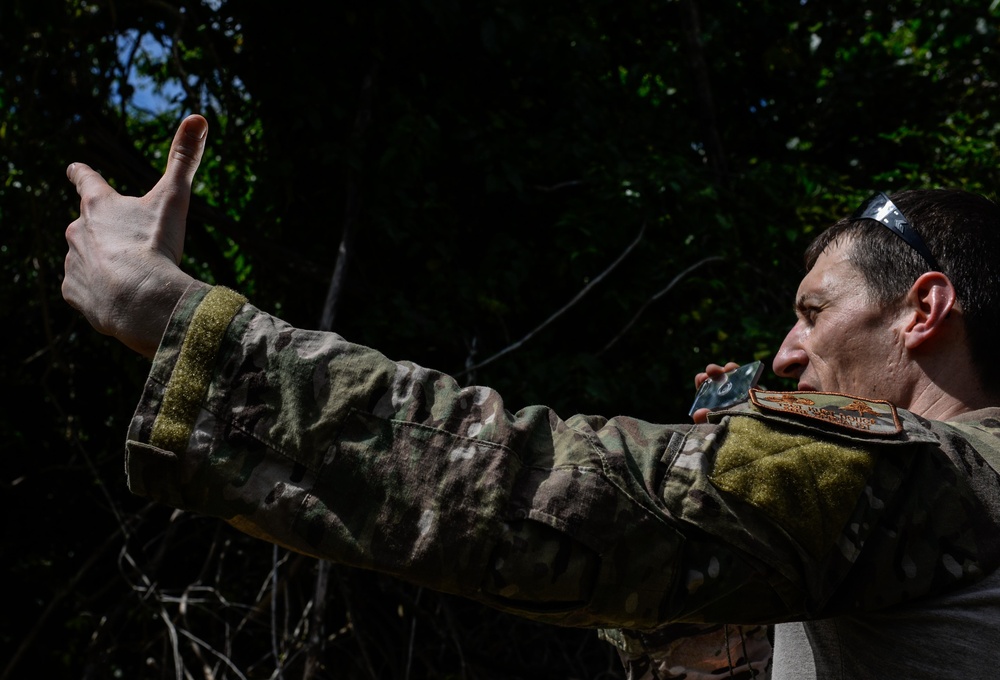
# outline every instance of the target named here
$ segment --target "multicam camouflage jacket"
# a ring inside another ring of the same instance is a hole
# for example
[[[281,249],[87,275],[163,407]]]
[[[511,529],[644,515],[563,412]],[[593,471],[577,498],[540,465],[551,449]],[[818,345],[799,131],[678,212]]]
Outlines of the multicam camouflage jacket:
[[[756,624],[827,617],[854,610],[874,610],[964,586],[993,571],[1000,561],[1000,513],[998,476],[959,431],[878,402],[809,393],[756,393],[753,403],[715,414],[709,424],[662,425],[632,419],[577,416],[564,420],[543,406],[508,412],[498,394],[484,387],[462,387],[448,376],[384,356],[331,334],[300,330],[254,308],[231,290],[195,286],[180,301],[162,341],[127,439],[127,471],[131,490],[168,504],[224,519],[245,532],[311,555],[386,573],[535,619],[562,625],[607,628],[605,635],[636,660],[656,633],[676,624],[741,624],[749,631]],[[999,422],[979,426],[989,438]]]

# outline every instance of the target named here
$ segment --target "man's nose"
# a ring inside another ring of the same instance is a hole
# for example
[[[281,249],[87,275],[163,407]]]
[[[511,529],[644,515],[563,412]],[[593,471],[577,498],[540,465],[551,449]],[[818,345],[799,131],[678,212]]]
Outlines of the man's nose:
[[[808,358],[800,342],[801,327],[798,322],[787,334],[773,361],[773,370],[778,376],[786,378],[799,378],[808,364]]]

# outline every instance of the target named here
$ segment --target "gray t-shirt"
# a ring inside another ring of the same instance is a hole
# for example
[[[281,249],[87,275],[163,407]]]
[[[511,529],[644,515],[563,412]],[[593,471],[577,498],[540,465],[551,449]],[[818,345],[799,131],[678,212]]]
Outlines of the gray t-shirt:
[[[888,678],[914,679],[927,678],[994,678],[1000,674],[1000,578],[1000,569],[976,584],[949,594],[891,608],[883,612],[856,614],[815,621],[780,624],[776,626],[772,680],[884,680]]]

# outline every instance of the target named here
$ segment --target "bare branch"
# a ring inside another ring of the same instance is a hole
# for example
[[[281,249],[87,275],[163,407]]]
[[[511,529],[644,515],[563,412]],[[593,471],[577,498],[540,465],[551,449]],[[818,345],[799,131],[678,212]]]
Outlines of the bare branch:
[[[159,616],[164,623],[169,635],[170,644],[174,662],[175,676],[175,680],[182,680],[184,676],[184,664],[180,654],[179,641],[176,628],[167,614],[166,610],[161,608]]]
[[[348,177],[344,227],[333,274],[331,278],[327,296],[322,313],[319,331],[333,331],[342,290],[346,277],[347,265],[353,249],[353,244],[360,220],[361,186],[360,173],[351,168]],[[372,100],[374,85],[379,63],[375,61],[364,78],[358,110],[356,116],[353,135],[356,144],[361,148],[372,117]]]
[[[710,256],[690,266],[673,278],[668,285],[646,301],[624,327],[598,354],[598,356],[606,352],[619,340],[623,337],[636,322],[642,314],[650,305],[668,292],[679,282],[689,274],[706,263],[725,259],[720,256]]]
[[[178,628],[177,631],[191,642],[195,647],[203,649],[210,653],[216,657],[229,668],[242,680],[248,679],[232,661],[229,656],[215,649],[205,641],[183,628]],[[205,677],[213,677],[210,673]]]
[[[318,560],[313,610],[309,638],[307,644],[307,652],[303,680],[310,680],[318,674],[322,666],[321,654],[323,650],[328,583],[329,583],[330,563],[324,560]]]
[[[584,185],[588,182],[585,180],[567,180],[551,185],[536,185],[535,189],[542,192],[552,192]]]
[[[695,92],[698,102],[705,140],[705,150],[717,186],[724,187],[728,185],[728,167],[717,123],[716,108],[702,42],[699,15],[695,0],[681,0],[681,22],[683,30],[684,44],[691,72],[695,82]]]
[[[411,623],[409,640],[406,661],[404,680],[410,680],[415,640],[416,636],[417,614],[415,610],[411,616]],[[419,606],[420,599],[423,592],[423,588],[418,588],[416,598],[414,604],[414,609]]]
[[[501,357],[519,348],[575,305],[595,287],[629,255],[642,239],[647,225],[643,224],[636,237],[615,260],[606,269],[593,279],[566,304],[535,328],[519,340],[479,363],[465,369],[455,375],[456,378],[481,368],[495,361]]]
[[[336,578],[340,593],[343,600],[344,613],[347,619],[347,624],[354,631],[355,637],[367,675],[374,680],[379,677],[372,662],[372,654],[368,647],[363,631],[356,624],[356,618],[354,612],[353,599],[341,571],[334,569],[333,574]]]
[[[283,668],[282,660],[278,645],[277,607],[278,591],[279,547],[275,543],[272,547],[271,591],[271,605],[270,609],[271,619],[271,639],[272,651],[275,663],[275,677],[279,680],[283,680]]]

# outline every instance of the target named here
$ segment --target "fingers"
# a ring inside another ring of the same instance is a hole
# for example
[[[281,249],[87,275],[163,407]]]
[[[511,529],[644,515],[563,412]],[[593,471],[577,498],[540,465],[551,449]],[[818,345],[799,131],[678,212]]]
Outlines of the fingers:
[[[172,142],[165,173],[157,184],[157,189],[164,190],[171,194],[180,191],[186,194],[185,190],[189,189],[203,156],[208,127],[207,121],[201,115],[191,115],[180,124]],[[84,163],[75,162],[70,164],[66,171],[67,177],[74,185],[81,198],[85,196],[97,197],[114,191],[101,175]]]
[[[66,171],[67,177],[74,185],[78,194],[82,198],[89,196],[95,197],[115,191],[107,183],[102,176],[87,165],[83,163],[76,162],[70,164]]]
[[[695,378],[695,388],[698,389],[706,380],[719,378],[727,372],[738,368],[740,364],[733,362],[729,362],[722,366],[715,364],[710,364],[706,367],[705,371],[697,374]]]
[[[167,167],[163,176],[157,185],[157,189],[162,189],[172,193],[178,191],[183,191],[190,188],[204,152],[208,127],[207,121],[201,115],[191,115],[181,123],[173,139],[168,157]]]
[[[708,414],[710,413],[710,409],[706,408],[701,408],[692,413],[692,417],[693,421],[697,424],[703,424],[708,422]]]

